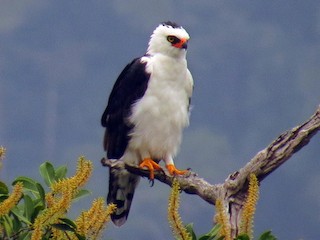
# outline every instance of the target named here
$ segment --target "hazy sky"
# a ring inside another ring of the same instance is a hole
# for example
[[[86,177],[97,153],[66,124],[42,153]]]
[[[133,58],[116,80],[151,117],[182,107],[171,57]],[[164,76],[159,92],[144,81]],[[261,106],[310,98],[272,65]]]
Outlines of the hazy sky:
[[[168,20],[176,21],[187,29],[191,37],[188,49],[188,61],[195,83],[190,127],[186,130],[180,153],[175,162],[180,169],[190,167],[211,183],[223,182],[228,175],[242,166],[280,134],[307,119],[320,103],[320,1],[179,1],[146,1],[103,0],[89,1],[1,0],[0,16],[0,145],[7,147],[7,155],[0,178],[8,183],[21,174],[39,179],[38,166],[48,159],[56,165],[67,164],[71,176],[78,156],[84,155],[94,162],[95,171],[88,188],[92,190],[94,197],[107,195],[108,171],[100,166],[100,160],[104,155],[102,147],[103,129],[100,125],[100,119],[113,83],[124,66],[134,58],[144,54],[151,33],[160,22]],[[320,177],[319,173],[320,137],[316,136],[310,143],[279,169],[262,182],[256,218],[256,234],[271,228],[278,239],[317,239],[320,235]],[[166,216],[169,188],[157,182],[151,189],[147,180],[142,180],[137,190],[127,224],[118,229],[111,225],[106,229],[105,239],[124,239],[127,235],[133,239],[172,239]],[[214,208],[196,197],[182,194],[181,213],[185,223],[194,222],[196,231],[200,234],[210,229]],[[88,208],[90,198],[77,203],[78,209]]]

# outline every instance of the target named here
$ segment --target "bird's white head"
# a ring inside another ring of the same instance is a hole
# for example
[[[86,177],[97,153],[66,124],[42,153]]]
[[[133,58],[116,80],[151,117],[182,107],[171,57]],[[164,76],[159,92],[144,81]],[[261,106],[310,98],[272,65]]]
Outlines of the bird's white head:
[[[184,28],[180,26],[175,23],[168,21],[161,24],[156,28],[151,36],[148,47],[147,54],[153,55],[158,53],[166,55],[173,57],[185,57],[187,48],[188,40],[190,39],[189,35]]]

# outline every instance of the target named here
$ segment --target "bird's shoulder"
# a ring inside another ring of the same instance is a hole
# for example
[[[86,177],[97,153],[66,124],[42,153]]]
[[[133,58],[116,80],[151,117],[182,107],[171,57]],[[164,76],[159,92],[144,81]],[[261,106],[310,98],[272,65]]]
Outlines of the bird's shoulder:
[[[133,60],[128,64],[126,66],[122,71],[118,77],[115,83],[110,96],[118,91],[129,89],[133,89],[136,85],[145,81],[146,81],[149,76],[149,74],[145,71],[146,61],[144,61],[144,57],[138,57],[140,58],[136,58]]]
[[[102,116],[101,121],[102,125],[106,127],[107,123],[108,116],[119,112],[129,111],[130,106],[138,99],[142,97],[145,93],[150,75],[146,70],[147,61],[145,56],[133,59],[122,71],[118,77],[111,91],[108,102],[107,106]],[[120,116],[124,114],[120,114]]]

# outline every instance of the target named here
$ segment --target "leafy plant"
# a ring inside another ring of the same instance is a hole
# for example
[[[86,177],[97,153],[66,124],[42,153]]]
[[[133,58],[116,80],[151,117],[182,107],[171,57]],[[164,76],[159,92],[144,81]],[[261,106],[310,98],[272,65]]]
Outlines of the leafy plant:
[[[110,216],[115,210],[115,205],[106,206],[102,198],[93,201],[91,209],[87,211],[82,212],[78,218],[74,221],[68,218],[67,214],[73,202],[90,194],[88,190],[82,188],[87,182],[91,175],[93,168],[91,162],[81,156],[78,161],[78,166],[75,175],[71,177],[66,177],[67,171],[66,165],[55,168],[50,162],[46,162],[40,165],[39,170],[46,186],[45,187],[34,179],[23,176],[17,177],[12,184],[14,186],[11,195],[6,183],[0,182],[0,238],[5,240],[8,239],[27,240],[68,239],[78,239],[82,240],[89,239],[97,239],[100,235],[106,223],[110,220]]]
[[[219,237],[219,233],[221,226],[217,224],[207,233],[202,235],[198,237],[196,235],[193,228],[193,224],[191,223],[192,224],[188,224],[186,227],[188,231],[192,237],[192,240],[221,240],[225,238],[223,237]]]
[[[169,198],[168,209],[168,219],[174,235],[176,239],[189,240],[231,240],[231,230],[225,209],[222,203],[222,200],[217,199],[216,204],[217,215],[216,213],[215,219],[217,223],[209,232],[198,237],[195,232],[192,223],[185,226],[183,224],[180,215],[178,211],[180,204],[180,200],[179,196],[180,192],[180,188],[177,179],[173,180],[171,193]],[[242,216],[242,232],[233,240],[249,240],[253,239],[253,229],[253,219],[256,208],[255,207],[258,199],[259,193],[259,184],[257,179],[255,175],[251,174],[249,178],[249,186],[247,199],[244,206],[244,212]],[[272,235],[271,231],[263,232],[257,240],[277,240],[277,238]]]

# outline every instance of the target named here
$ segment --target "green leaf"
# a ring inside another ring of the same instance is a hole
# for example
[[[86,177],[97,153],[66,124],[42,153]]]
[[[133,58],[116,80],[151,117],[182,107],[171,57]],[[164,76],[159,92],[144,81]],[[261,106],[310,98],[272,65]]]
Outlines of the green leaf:
[[[28,232],[20,234],[19,235],[19,240],[30,240],[31,238],[32,233],[33,232],[29,231]]]
[[[199,240],[213,240],[217,235],[220,229],[220,225],[216,224],[218,225],[216,225],[207,233],[201,236],[200,236]]]
[[[12,235],[13,229],[13,222],[11,218],[7,215],[3,215],[2,218],[3,220],[2,225],[5,231],[8,236]]]
[[[33,224],[29,221],[30,220],[26,218],[17,206],[16,206],[10,210],[19,220],[29,225]]]
[[[76,201],[84,197],[91,195],[91,192],[90,191],[85,189],[80,189],[82,190],[79,190],[76,194],[73,199],[74,200]]]
[[[8,194],[9,192],[9,190],[7,186],[4,182],[0,181],[0,194]]]
[[[207,240],[212,239],[210,236],[204,235],[200,237],[199,240]]]
[[[75,232],[76,230],[68,225],[69,224],[59,223],[54,223],[56,224],[51,224],[51,226],[60,230],[67,231]]]
[[[34,180],[28,177],[20,176],[21,177],[17,177],[13,182],[12,185],[14,185],[18,182],[22,182],[23,184],[23,188],[26,190],[31,192],[37,196],[39,196],[38,187],[37,189],[36,183],[38,183]]]
[[[59,218],[59,220],[60,220],[74,229],[77,229],[77,227],[75,223],[73,223],[75,222],[67,218]]]
[[[259,240],[277,240],[277,238],[271,234],[271,231],[267,231],[263,233],[262,234],[259,238]]]
[[[79,240],[86,240],[86,237],[81,235],[77,233],[75,233],[78,239]]]
[[[44,163],[40,165],[39,169],[40,173],[48,187],[49,187],[56,181],[55,176],[55,170],[53,166],[50,162],[44,162]]]
[[[40,199],[41,199],[42,204],[44,207],[46,203],[45,202],[45,191],[41,184],[40,183],[36,183],[36,186],[38,190]]]
[[[0,202],[2,202],[9,197],[8,196],[7,194],[3,195],[5,194],[0,194]]]
[[[25,195],[23,196],[24,202],[24,215],[30,222],[34,211],[34,205],[33,201],[29,195]]]
[[[12,218],[13,226],[13,232],[15,232],[15,233],[20,231],[21,230],[23,226],[22,222],[18,218],[17,216],[11,213],[10,217]]]
[[[206,233],[211,236],[215,236],[219,233],[221,226],[218,224],[216,224],[210,231],[209,233]]]
[[[190,224],[186,225],[186,229],[190,234],[192,238],[192,240],[197,240],[196,234],[195,233],[193,229],[193,223],[188,223]]]
[[[246,234],[242,234],[238,236],[237,237],[235,240],[250,240],[249,236]]]
[[[61,166],[57,168],[56,167],[55,174],[55,179],[57,180],[65,178],[67,173],[67,168],[64,164],[63,166]]]
[[[32,216],[31,221],[34,222],[35,218],[38,216],[41,211],[45,209],[45,206],[41,205],[35,205],[34,211]]]

